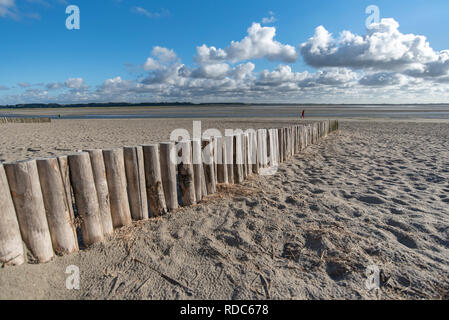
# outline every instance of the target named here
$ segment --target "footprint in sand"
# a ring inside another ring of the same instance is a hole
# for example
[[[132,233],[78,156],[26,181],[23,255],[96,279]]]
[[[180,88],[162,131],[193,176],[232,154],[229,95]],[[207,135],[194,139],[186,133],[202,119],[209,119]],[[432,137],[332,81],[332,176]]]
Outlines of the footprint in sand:
[[[327,263],[326,268],[326,272],[332,280],[337,281],[342,280],[344,277],[349,271],[348,267],[342,263],[331,261]]]
[[[362,202],[369,204],[381,204],[385,203],[385,201],[378,197],[372,196],[359,196],[357,199]]]

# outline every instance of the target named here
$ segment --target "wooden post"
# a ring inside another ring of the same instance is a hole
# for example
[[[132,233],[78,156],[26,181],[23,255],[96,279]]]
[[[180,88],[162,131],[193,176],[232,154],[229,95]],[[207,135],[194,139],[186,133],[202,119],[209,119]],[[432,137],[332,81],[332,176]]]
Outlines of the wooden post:
[[[0,264],[5,265],[20,265],[24,263],[24,253],[20,231],[20,230],[16,214],[7,179],[3,165],[0,162],[0,242]]]
[[[293,136],[293,127],[289,127],[288,129],[289,135],[289,154],[291,158],[294,154],[293,149],[294,151],[293,147],[294,149],[293,145],[294,141]]]
[[[217,158],[216,156],[217,162],[217,182],[220,183],[224,184],[228,184],[228,175],[226,162],[227,158],[226,147],[225,138],[223,137],[217,137],[217,151],[216,149]]]
[[[196,204],[196,194],[194,180],[194,171],[192,161],[191,145],[191,141],[182,141],[178,143],[179,151],[178,155],[180,158],[180,162],[178,165],[178,174],[182,205],[184,206],[188,206]]]
[[[285,128],[281,128],[281,148],[282,162],[283,162],[287,159],[287,155],[285,154],[286,150],[285,146],[287,137],[286,138]]]
[[[242,162],[243,164],[242,147],[242,136],[241,134],[237,134],[233,136],[234,154],[233,163],[234,163],[233,167],[234,175],[234,183],[239,184],[243,183],[243,167]]]
[[[279,128],[277,129],[278,133],[278,145],[279,159],[279,163],[282,163],[283,161],[283,147],[282,149],[283,142],[283,132],[282,128]]]
[[[54,256],[51,237],[48,226],[43,199],[37,168],[36,160],[25,161],[5,164],[6,173],[21,232],[22,238],[31,252],[38,262],[43,263],[50,261]]]
[[[267,132],[266,136],[267,154],[267,163],[270,168],[273,164],[272,158],[273,152],[273,148],[271,140],[272,140],[272,136],[270,130],[272,129],[267,129],[266,132]]]
[[[127,191],[132,219],[136,221],[148,219],[149,216],[148,211],[148,203],[146,190],[145,177],[144,163],[143,150],[141,146],[135,147],[124,147],[124,159],[127,184]]]
[[[245,179],[247,178],[249,173],[248,172],[248,135],[247,133],[243,133],[242,136],[242,158],[243,156],[242,163],[243,161],[242,165],[243,177]]]
[[[225,162],[227,169],[228,179],[228,183],[230,184],[235,184],[234,177],[233,161],[234,157],[234,149],[233,145],[234,143],[233,136],[225,136],[224,139],[225,148],[226,152],[226,162]]]
[[[288,158],[291,158],[291,142],[292,138],[291,133],[291,127],[287,127],[287,152]]]
[[[192,147],[192,156],[194,175],[194,181],[196,201],[200,202],[206,194],[203,195],[203,175],[204,175],[202,163],[201,145],[201,141],[199,139],[195,139],[191,141]]]
[[[259,161],[260,161],[258,153],[258,144],[257,131],[252,131],[250,135],[251,144],[251,148],[250,153],[251,153],[250,157],[251,161],[252,173],[257,174],[259,174]]]
[[[87,153],[76,153],[68,156],[71,182],[73,189],[77,214],[81,220],[81,232],[84,245],[88,246],[97,242],[101,242],[104,238],[98,200],[89,154]]]
[[[70,181],[70,174],[68,161],[68,157],[66,156],[59,156],[58,159],[59,166],[62,180],[64,185],[65,194],[66,194],[67,201],[69,205],[70,216],[72,220],[75,218],[74,211],[74,202],[73,198],[72,187]]]
[[[211,138],[207,138],[202,140],[202,145],[203,149],[202,153],[203,157],[203,162],[205,181],[207,189],[207,193],[208,195],[216,193],[216,184],[214,168],[213,145]]]
[[[278,139],[277,135],[278,133],[277,129],[269,129],[271,130],[271,134],[273,141],[273,151],[274,161],[273,165],[277,166],[279,162],[278,161],[279,150],[278,147]]]
[[[161,172],[159,157],[159,148],[157,144],[153,144],[149,145],[143,145],[144,167],[145,177],[147,197],[148,205],[150,209],[151,218],[158,217],[164,215],[167,211],[165,197],[162,183]]]
[[[267,141],[269,154],[269,162],[270,167],[275,167],[277,164],[277,158],[276,139],[276,134],[277,130],[275,129],[269,129],[268,132],[268,137]]]
[[[214,170],[214,177],[216,184],[218,180],[217,165],[217,137],[213,136],[211,137],[212,149],[213,156]]]
[[[259,168],[259,170],[264,167],[265,163],[265,159],[263,155],[264,149],[264,142],[262,129],[258,129],[256,132],[257,136],[257,156]]]
[[[70,254],[79,250],[74,219],[72,217],[69,209],[70,204],[68,202],[63,181],[61,176],[58,159],[56,158],[51,158],[47,159],[39,159],[36,161],[38,170],[40,183],[43,197],[44,205],[53,248],[58,255]]]
[[[100,221],[102,226],[103,234],[105,236],[112,235],[114,230],[112,221],[109,196],[109,192],[104,162],[103,153],[99,148],[94,150],[86,150],[89,154],[95,186],[97,194],[98,202],[100,211],[99,212]]]
[[[299,125],[295,127],[296,129],[296,153],[299,153],[300,151],[300,143],[301,145],[300,138],[300,129]]]
[[[178,209],[177,185],[176,174],[176,159],[175,146],[173,142],[168,142],[164,143],[160,143],[160,159],[162,178],[167,208],[170,211]]]
[[[131,225],[132,223],[130,208],[127,190],[127,185],[124,161],[124,154],[122,148],[114,148],[116,149],[104,150],[103,151],[104,160],[108,185],[111,210],[111,215],[114,228],[120,228],[124,226]]]

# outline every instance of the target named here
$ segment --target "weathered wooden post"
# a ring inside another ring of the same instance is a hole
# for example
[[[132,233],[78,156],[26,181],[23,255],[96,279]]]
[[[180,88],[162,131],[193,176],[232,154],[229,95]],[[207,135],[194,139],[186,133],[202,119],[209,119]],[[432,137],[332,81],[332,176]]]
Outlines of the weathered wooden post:
[[[226,146],[225,139],[224,137],[217,137],[217,148],[216,152],[217,156],[216,158],[217,162],[217,182],[220,183],[224,184],[228,184],[228,176],[226,160],[227,160]]]
[[[203,194],[203,174],[204,176],[202,160],[201,141],[198,139],[193,139],[192,142],[192,156],[194,175],[194,181],[196,201],[199,202],[208,194]]]
[[[294,132],[293,128],[295,127],[291,126],[289,127],[290,143],[290,155],[293,156],[294,156]]]
[[[203,157],[203,161],[204,173],[207,190],[208,195],[216,193],[216,184],[214,168],[213,145],[213,144],[210,138],[206,138],[202,140],[202,145],[203,149],[202,153]]]
[[[258,129],[257,132],[257,137],[258,153],[257,153],[259,161],[259,168],[265,168],[267,164],[267,147],[266,134],[266,130],[264,129]]]
[[[228,183],[230,184],[235,184],[233,164],[234,162],[234,141],[233,136],[225,136],[224,139],[225,146],[226,152],[226,162],[228,178]]]
[[[184,206],[188,206],[196,204],[196,194],[194,180],[194,171],[192,162],[191,145],[191,141],[183,141],[179,142],[178,141],[180,162],[178,165],[178,174],[182,205]]]
[[[266,136],[267,152],[267,162],[269,166],[269,167],[273,166],[272,156],[273,156],[272,136],[270,129],[268,129],[266,130],[267,134]]]
[[[58,159],[59,166],[62,182],[63,180],[64,190],[65,192],[71,219],[73,220],[75,219],[74,208],[74,201],[72,193],[72,188],[70,180],[70,173],[69,168],[68,157],[66,156],[59,156]]]
[[[0,264],[5,265],[20,265],[24,263],[24,253],[20,231],[20,229],[16,214],[7,179],[3,165],[0,162],[0,239]]]
[[[173,142],[167,142],[165,143],[160,143],[160,162],[161,167],[162,179],[167,207],[170,211],[178,209],[177,185],[176,174],[176,159],[175,146]]]
[[[278,166],[279,164],[279,153],[278,136],[278,130],[276,129],[272,129],[274,142],[273,141],[274,145],[275,161],[275,165]]]
[[[288,144],[289,141],[288,128],[284,128],[283,133],[283,147],[284,161],[287,161],[289,157],[289,153]]]
[[[260,163],[258,148],[258,136],[257,131],[252,131],[250,136],[251,144],[251,149],[250,153],[251,153],[250,157],[251,161],[252,173],[256,174],[260,174],[259,168],[260,166],[259,161]]]
[[[68,156],[71,182],[73,189],[76,207],[77,216],[79,216],[81,221],[81,232],[84,245],[89,246],[97,242],[103,241],[104,237],[103,233],[99,206],[89,154],[84,152],[80,153],[72,154]]]
[[[141,220],[145,220],[149,218],[148,209],[148,203],[146,190],[145,177],[144,163],[143,150],[141,146],[135,147],[124,147],[124,156],[125,170],[127,182],[127,191],[132,219],[137,221]]]
[[[163,215],[167,213],[167,210],[164,192],[162,183],[160,163],[159,156],[159,146],[155,144],[141,146],[143,149],[144,163],[144,167],[146,187],[147,199],[150,210],[151,217],[158,217]]]
[[[19,223],[22,237],[28,248],[39,263],[44,263],[50,261],[54,256],[51,237],[47,221],[42,193],[37,168],[36,160],[24,161],[4,164],[14,205]]]
[[[242,168],[243,180],[245,180],[246,179],[248,175],[247,166],[247,155],[246,138],[246,134],[244,133],[243,132],[241,136],[242,150]]]
[[[124,154],[122,148],[114,148],[116,149],[103,150],[104,159],[109,192],[112,220],[114,228],[120,228],[132,224],[132,221],[128,196],[127,185],[124,161]]]
[[[217,137],[213,136],[211,137],[212,149],[213,158],[214,168],[214,177],[216,184],[218,180],[217,165]]]
[[[273,167],[277,166],[277,151],[278,153],[277,144],[277,130],[275,129],[271,129],[267,132],[269,132],[269,138],[270,162],[270,166]]]
[[[279,159],[279,163],[282,163],[283,161],[283,147],[282,149],[283,141],[283,132],[282,128],[278,128],[277,130],[278,134],[278,147]]]
[[[242,134],[236,134],[233,136],[234,152],[234,157],[233,161],[234,165],[233,167],[234,173],[234,183],[239,184],[243,183],[243,167],[242,162],[243,164],[242,145]]]
[[[109,191],[107,181],[105,168],[103,155],[103,151],[99,149],[85,151],[89,153],[91,163],[93,176],[97,195],[100,212],[100,219],[104,236],[112,235],[114,230],[112,220],[109,197]]]
[[[294,156],[294,137],[293,126],[290,126],[289,128],[290,144],[289,146],[290,154],[291,157]]]
[[[244,160],[246,168],[246,174],[245,178],[247,178],[252,172],[252,166],[250,162],[250,147],[251,149],[250,142],[250,134],[249,132],[245,132],[244,135],[244,149],[245,151]]]
[[[301,145],[300,138],[300,129],[299,125],[297,126],[295,126],[296,136],[296,150],[295,148],[296,153],[299,153],[300,151],[300,143]]]
[[[76,233],[75,223],[70,213],[68,200],[66,194],[64,184],[61,176],[58,159],[56,158],[51,158],[47,159],[40,159],[36,160],[46,215],[52,243],[53,249],[57,255],[69,254],[79,250]]]

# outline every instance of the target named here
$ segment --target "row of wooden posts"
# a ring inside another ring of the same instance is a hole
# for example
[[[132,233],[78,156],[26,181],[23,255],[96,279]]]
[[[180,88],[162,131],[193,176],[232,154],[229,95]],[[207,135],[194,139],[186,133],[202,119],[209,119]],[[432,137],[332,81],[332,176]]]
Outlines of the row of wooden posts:
[[[32,118],[24,118],[4,117],[0,117],[0,124],[5,123],[49,123],[51,122],[51,118],[46,117]]]
[[[251,174],[269,174],[275,172],[278,165],[327,134],[338,129],[338,121],[325,121],[308,125],[296,125],[285,128],[250,130],[229,136],[204,138],[199,140],[172,142],[106,150],[89,150],[65,156],[0,164],[0,263],[7,265],[20,265],[26,261],[24,243],[33,262],[42,263],[50,261],[54,256],[77,252],[81,246],[88,246],[102,241],[117,229],[137,221],[160,216],[181,206],[189,206],[198,203],[208,195],[216,193],[216,184],[240,184]]]

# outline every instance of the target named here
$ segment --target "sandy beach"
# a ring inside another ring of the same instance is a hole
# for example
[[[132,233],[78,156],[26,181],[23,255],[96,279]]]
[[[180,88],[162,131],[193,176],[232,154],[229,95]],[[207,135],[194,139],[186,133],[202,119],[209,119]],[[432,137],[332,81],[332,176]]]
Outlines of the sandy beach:
[[[120,230],[109,240],[73,255],[55,258],[52,262],[41,265],[28,264],[0,269],[0,299],[449,299],[449,120],[348,120],[340,119],[340,130],[282,164],[275,176],[254,176],[239,186],[221,186],[219,192],[199,205],[178,210],[160,218],[138,223]],[[0,161],[7,161],[66,154],[79,149],[103,148],[153,143],[167,140],[171,131],[176,128],[192,129],[192,120],[168,119],[120,119],[114,120],[56,120],[47,124],[1,124]],[[292,119],[249,119],[202,119],[202,128],[273,128],[299,123]],[[81,290],[67,290],[65,285],[68,265],[77,265],[81,273]],[[367,266],[379,266],[381,278],[380,289],[369,291],[365,285]]]

